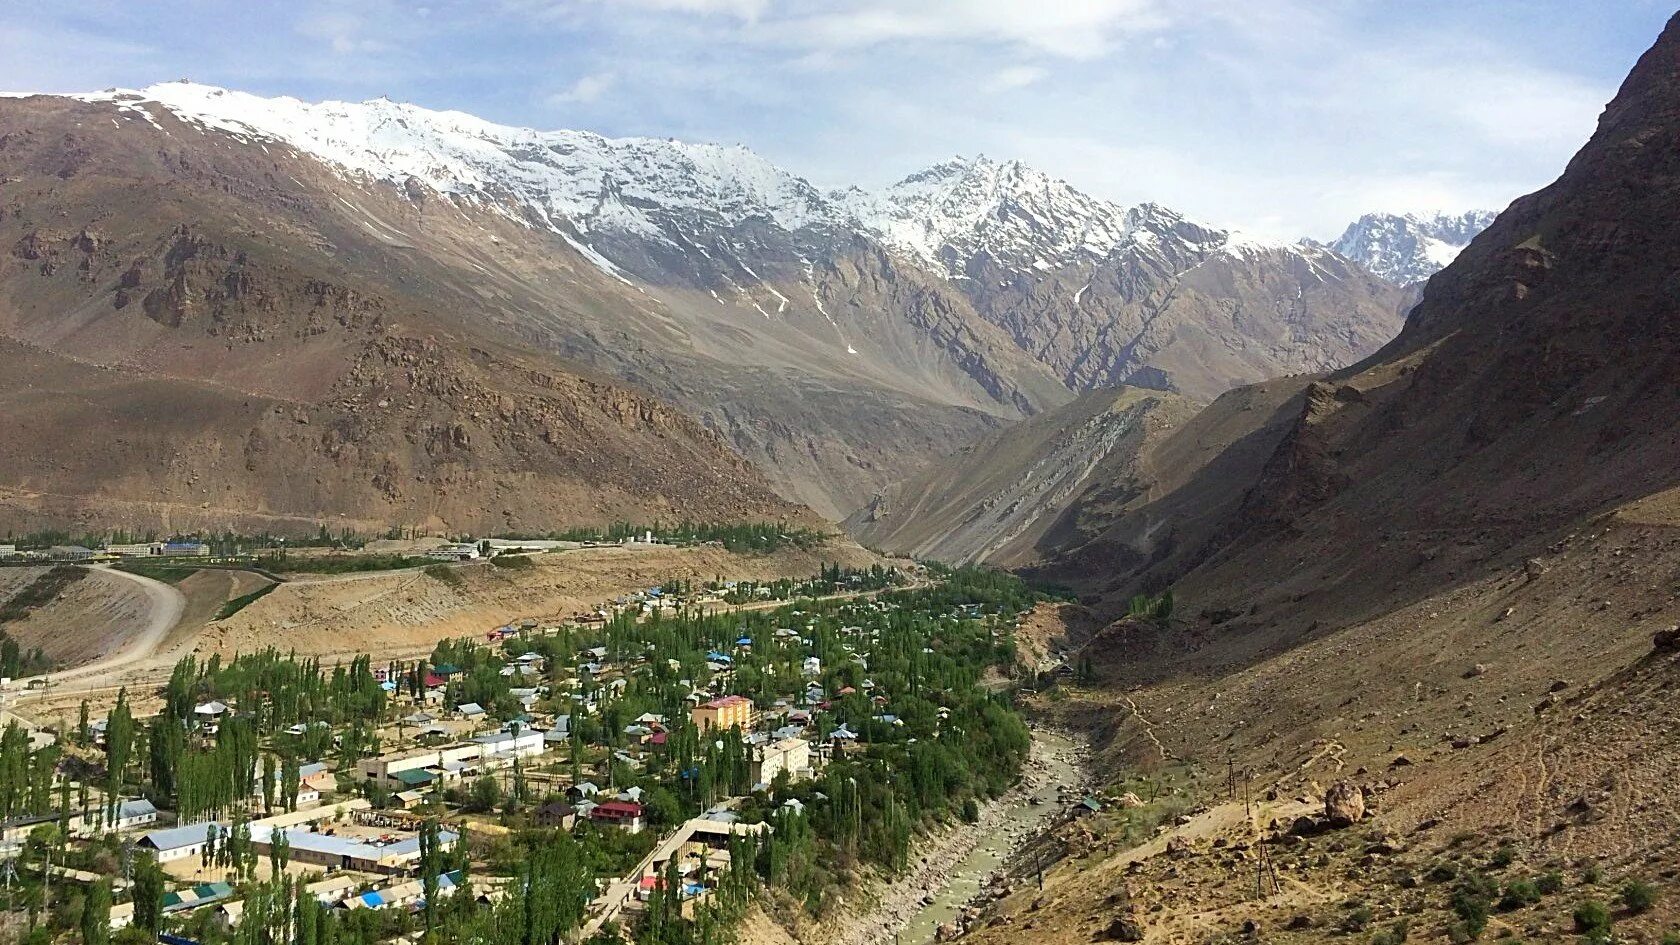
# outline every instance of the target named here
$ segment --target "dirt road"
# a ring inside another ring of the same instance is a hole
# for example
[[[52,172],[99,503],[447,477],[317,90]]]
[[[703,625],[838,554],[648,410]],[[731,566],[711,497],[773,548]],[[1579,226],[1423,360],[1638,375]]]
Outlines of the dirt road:
[[[124,676],[134,671],[147,668],[156,661],[159,649],[180,620],[186,608],[186,598],[180,591],[168,584],[143,576],[111,568],[95,566],[90,579],[133,583],[141,592],[146,602],[145,612],[136,616],[138,625],[116,651],[93,662],[67,670],[14,680],[4,705],[11,710],[49,698],[58,699],[69,693],[83,693],[121,685]],[[48,688],[27,690],[31,679],[43,679],[50,684]]]

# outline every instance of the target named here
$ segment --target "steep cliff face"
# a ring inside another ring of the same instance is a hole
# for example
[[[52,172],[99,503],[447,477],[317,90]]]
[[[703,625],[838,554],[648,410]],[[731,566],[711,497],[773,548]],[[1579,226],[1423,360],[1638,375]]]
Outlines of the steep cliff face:
[[[1221,603],[1265,601],[1320,588],[1327,611],[1378,607],[1421,586],[1452,579],[1584,518],[1675,485],[1680,440],[1670,419],[1680,400],[1680,334],[1672,275],[1680,265],[1671,208],[1680,196],[1680,93],[1675,50],[1680,38],[1672,27],[1634,70],[1602,117],[1598,131],[1554,184],[1513,204],[1432,280],[1400,335],[1367,361],[1311,385],[1249,426],[1279,431],[1262,461],[1236,464],[1244,499],[1200,532],[1195,553],[1163,559],[1123,536],[1139,533],[1120,522],[1110,538],[1094,540],[1088,568],[1075,555],[1065,560],[1065,574],[1083,571],[1117,592],[1139,584],[1178,583]],[[1108,569],[1117,548],[1131,548],[1137,562],[1117,573]],[[1190,481],[1185,503],[1207,483]],[[1311,622],[1311,608],[1298,608],[1302,622]]]
[[[1517,201],[1432,279],[1398,339],[1348,371],[1231,391],[1146,454],[1160,474],[1153,495],[1103,517],[1090,497],[1069,509],[1099,526],[1045,572],[1080,585],[1114,617],[1132,592],[1173,590],[1172,619],[1117,618],[1095,634],[1068,635],[1069,661],[1087,675],[1038,707],[1094,731],[1114,789],[1183,782],[1195,805],[1138,842],[1136,809],[1085,818],[1045,846],[1071,855],[973,920],[965,941],[1000,945],[1029,938],[1060,945],[1103,939],[1329,941],[1385,916],[1377,937],[1468,939],[1496,898],[1478,886],[1508,889],[1493,921],[1530,940],[1565,937],[1583,900],[1680,869],[1671,835],[1680,758],[1673,690],[1680,684],[1680,432],[1680,300],[1674,207],[1680,198],[1680,16],[1632,71],[1589,141],[1553,185]],[[1675,903],[1617,912],[1615,937],[1659,939],[1680,915]],[[1593,872],[1561,895],[1520,896],[1526,877],[1586,860]]]

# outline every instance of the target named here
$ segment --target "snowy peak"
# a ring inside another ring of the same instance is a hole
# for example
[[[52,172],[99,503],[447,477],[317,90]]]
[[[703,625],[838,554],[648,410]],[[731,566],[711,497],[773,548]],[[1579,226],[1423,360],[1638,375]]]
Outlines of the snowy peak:
[[[763,219],[789,230],[835,221],[830,204],[815,187],[744,148],[649,138],[609,138],[581,131],[543,131],[500,125],[459,112],[437,111],[381,99],[358,103],[338,102],[307,103],[290,97],[269,98],[188,82],[171,82],[136,91],[111,91],[74,96],[85,101],[107,101],[148,114],[154,105],[191,124],[246,137],[278,141],[352,172],[400,184],[414,177],[440,192],[551,226],[562,218],[584,231],[600,227],[662,239],[671,224],[734,226],[751,219]]]
[[[1370,213],[1351,224],[1330,247],[1342,255],[1359,262],[1379,277],[1398,284],[1407,284],[1425,280],[1451,262],[1463,248],[1493,220],[1496,214],[1492,211],[1469,211],[1461,214],[1424,216],[1410,214]]]
[[[279,142],[353,174],[407,187],[417,180],[438,193],[567,237],[610,272],[618,272],[607,245],[625,239],[663,246],[673,258],[698,246],[716,231],[758,222],[791,233],[866,235],[943,276],[960,277],[981,256],[1008,270],[1024,273],[1095,263],[1125,252],[1149,258],[1177,271],[1216,252],[1246,255],[1285,247],[1194,222],[1167,208],[1148,203],[1127,207],[1094,197],[1019,161],[956,157],[911,175],[879,193],[853,188],[829,194],[745,148],[650,138],[610,138],[582,131],[543,131],[497,124],[462,112],[433,110],[388,100],[307,102],[291,97],[272,98],[184,81],[73,96],[143,115],[156,126],[166,112],[191,125],[261,142]]]
[[[860,227],[896,250],[920,260],[947,276],[961,276],[974,259],[984,256],[1010,269],[1048,271],[1075,264],[1097,262],[1123,251],[1179,256],[1204,255],[1226,247],[1232,234],[1194,222],[1165,207],[1147,203],[1128,208],[1092,196],[1019,161],[996,161],[982,155],[974,158],[957,157],[912,174],[877,195],[853,189],[835,195]]]

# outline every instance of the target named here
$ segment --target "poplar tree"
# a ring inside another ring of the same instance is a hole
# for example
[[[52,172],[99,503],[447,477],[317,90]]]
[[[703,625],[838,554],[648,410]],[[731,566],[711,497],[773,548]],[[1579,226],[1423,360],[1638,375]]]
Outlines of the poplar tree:
[[[109,945],[110,938],[111,885],[109,879],[101,879],[92,886],[84,902],[80,926],[83,945]]]

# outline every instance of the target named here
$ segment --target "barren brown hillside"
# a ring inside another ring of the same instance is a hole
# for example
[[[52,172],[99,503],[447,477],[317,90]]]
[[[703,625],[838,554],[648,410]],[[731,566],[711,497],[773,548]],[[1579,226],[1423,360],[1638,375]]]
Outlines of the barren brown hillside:
[[[0,453],[0,511],[14,528],[74,521],[91,527],[216,528],[413,525],[458,531],[498,531],[630,518],[774,519],[804,514],[774,495],[761,475],[700,423],[650,396],[578,372],[463,307],[458,291],[443,296],[378,262],[353,231],[359,221],[321,211],[309,186],[346,187],[314,162],[244,146],[176,124],[179,135],[123,129],[85,103],[42,98],[8,101],[0,115],[0,170],[9,179],[0,208],[0,399],[0,440],[27,447]]]
[[[1093,489],[1112,490],[1118,480],[1146,477],[1147,459],[1159,439],[1194,415],[1194,405],[1175,394],[1132,388],[1088,392],[1075,401],[1008,428],[935,463],[915,478],[895,485],[847,520],[847,528],[864,542],[893,551],[955,563],[985,562],[1000,566],[1020,566],[1053,552],[1045,535],[1062,511],[1084,499]]]
[[[1097,677],[1042,707],[1101,736],[1111,785],[1112,810],[1064,830],[1055,847],[1065,857],[1042,891],[1020,890],[975,923],[971,941],[1469,941],[1475,902],[1487,913],[1485,938],[1562,942],[1579,937],[1571,913],[1584,901],[1609,905],[1617,941],[1657,942],[1680,921],[1674,784],[1680,777],[1674,690],[1680,683],[1680,517],[1675,514],[1680,485],[1680,315],[1670,283],[1679,268],[1672,212],[1680,193],[1680,17],[1630,74],[1592,139],[1553,186],[1516,202],[1451,266],[1432,280],[1400,339],[1362,365],[1271,398],[1261,389],[1222,451],[1198,457],[1182,433],[1168,440],[1188,458],[1170,489],[1121,513],[1051,572],[1078,581],[1114,615],[1128,594],[1172,588],[1178,609],[1170,621],[1120,619],[1083,645]],[[1630,880],[1655,884],[1658,900],[1649,912],[1621,906],[1619,888]],[[1238,418],[1230,395],[1186,428]],[[1327,807],[1344,816],[1361,794],[1371,810],[1334,827]]]

